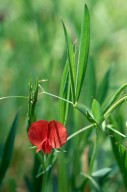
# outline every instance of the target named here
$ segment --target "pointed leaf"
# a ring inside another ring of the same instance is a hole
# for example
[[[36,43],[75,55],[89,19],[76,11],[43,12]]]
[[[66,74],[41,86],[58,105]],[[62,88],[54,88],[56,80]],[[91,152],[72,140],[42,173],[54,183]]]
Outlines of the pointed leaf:
[[[60,97],[61,97],[68,100],[70,99],[70,83],[69,68],[68,61],[67,61],[63,72],[62,81],[61,79],[60,94],[59,92]],[[60,122],[61,122],[65,125],[67,118],[69,106],[69,103],[68,103],[64,101],[60,100],[59,102],[60,110]]]
[[[38,157],[38,154],[35,153],[34,161],[33,172],[33,191],[41,192],[42,180],[42,174],[41,176],[37,178],[36,176],[38,172],[40,165],[40,161]]]
[[[34,87],[30,81],[29,88],[29,100],[28,107],[27,122],[27,126],[26,127],[28,132],[28,130],[32,122],[36,121],[36,117],[34,112],[35,110],[36,105],[38,96],[38,81],[36,81],[36,85]]]
[[[111,172],[112,169],[110,168],[104,168],[99,170],[98,170],[92,173],[92,176],[95,177],[104,177]]]
[[[75,86],[76,74],[76,70],[75,57],[73,49],[73,46],[70,38],[68,34],[65,26],[63,20],[62,22],[64,31],[67,47],[68,58],[69,68],[70,73],[71,85],[73,99],[73,103],[75,103]]]
[[[91,111],[86,105],[82,104],[76,103],[77,104],[73,106],[80,111],[84,116],[86,116],[87,119],[91,122],[96,122],[94,119],[93,115]]]
[[[106,101],[105,99],[105,102],[102,107],[103,107],[103,111],[105,112],[113,103],[117,101],[117,100],[121,94],[127,87],[127,83],[125,84],[119,88],[113,96],[109,99],[109,97]]]
[[[92,110],[93,116],[95,120],[98,124],[101,122],[103,115],[102,117],[102,113],[100,105],[98,101],[94,99],[92,105]]]
[[[77,82],[76,89],[76,101],[78,101],[80,94],[81,90],[85,75],[87,66],[88,56],[89,51],[90,37],[90,18],[88,8],[86,4],[84,7],[84,13],[81,29],[80,45],[79,52],[78,60],[77,75],[77,80],[76,84]]]
[[[98,184],[91,176],[84,173],[81,173],[82,175],[90,180],[96,190],[99,192],[101,191],[99,185]]]
[[[102,104],[106,97],[108,92],[110,80],[110,76],[112,68],[109,68],[104,77],[102,80],[102,81],[98,89],[97,97],[97,101],[98,100],[100,104]]]
[[[28,190],[28,192],[33,192],[32,184],[28,176],[25,175],[24,178],[25,183]]]
[[[122,175],[124,183],[124,184],[127,190],[127,151],[125,147],[121,144],[119,142],[116,137],[111,137],[111,141],[114,154],[117,162],[120,169],[120,171]]]
[[[92,58],[89,58],[89,65],[87,65],[87,69],[86,73],[85,78],[82,89],[82,93],[80,97],[81,99],[81,100],[85,98],[85,104],[90,107],[91,107],[93,99],[94,98],[96,97],[96,78],[95,69],[94,62]]]
[[[17,113],[13,122],[9,133],[5,143],[3,154],[0,167],[0,183],[1,183],[5,175],[7,170],[9,167],[13,151],[15,137],[17,124],[18,118],[18,113]]]

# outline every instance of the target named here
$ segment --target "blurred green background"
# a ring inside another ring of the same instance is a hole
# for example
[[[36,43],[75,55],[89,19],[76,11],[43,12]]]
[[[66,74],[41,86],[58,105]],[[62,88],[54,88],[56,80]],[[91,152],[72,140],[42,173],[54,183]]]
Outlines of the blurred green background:
[[[43,79],[48,79],[48,81],[42,84],[45,90],[58,95],[62,73],[66,60],[66,45],[61,21],[61,17],[63,19],[73,42],[79,40],[81,23],[83,12],[83,7],[84,3],[87,3],[90,12],[91,22],[91,33],[90,58],[94,64],[96,73],[97,85],[98,86],[102,79],[108,68],[112,66],[112,70],[110,82],[110,91],[113,91],[127,81],[127,52],[127,0],[89,0],[85,1],[63,0],[42,0],[17,0],[1,0],[0,3],[0,81],[0,97],[15,95],[28,95],[28,84],[30,80]],[[23,178],[26,173],[30,174],[31,168],[33,163],[32,159],[33,155],[28,148],[30,145],[27,140],[27,136],[25,128],[27,109],[27,100],[23,99],[8,99],[4,100],[0,100],[0,104],[1,108],[0,113],[0,148],[1,148],[6,139],[11,124],[17,110],[22,106],[15,143],[14,153],[10,168],[7,173],[5,180],[5,183],[10,186],[17,181],[17,191],[27,191]],[[59,119],[59,115],[58,100],[45,95],[40,97],[36,109],[37,119]],[[77,123],[78,127],[82,127],[84,124],[78,118]],[[84,92],[81,98],[82,102],[89,100],[84,97]],[[89,82],[85,89],[89,92],[89,87],[90,83]],[[0,155],[2,154],[2,150],[0,150]],[[8,190],[5,187],[4,191]]]

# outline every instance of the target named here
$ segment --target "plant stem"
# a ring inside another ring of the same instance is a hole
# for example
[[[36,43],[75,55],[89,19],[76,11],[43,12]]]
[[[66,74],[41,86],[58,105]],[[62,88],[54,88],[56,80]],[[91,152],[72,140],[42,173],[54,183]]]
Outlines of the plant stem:
[[[17,98],[28,99],[28,97],[26,96],[4,96],[6,97],[1,97],[0,100],[6,99]]]
[[[67,140],[69,140],[77,135],[82,132],[95,126],[97,125],[94,123],[92,124],[87,126],[77,131],[68,137]]]
[[[44,91],[38,94],[45,94],[56,98],[64,101],[69,103],[73,105],[73,102],[70,101],[55,95]]]
[[[117,130],[112,128],[112,127],[107,125],[106,128],[110,129],[110,130],[119,135],[125,138],[127,137],[127,136],[123,134]]]
[[[98,145],[99,135],[99,130],[96,130],[96,140],[93,147],[93,151],[90,163],[88,174],[91,175],[91,174],[93,167],[95,159],[97,152]]]

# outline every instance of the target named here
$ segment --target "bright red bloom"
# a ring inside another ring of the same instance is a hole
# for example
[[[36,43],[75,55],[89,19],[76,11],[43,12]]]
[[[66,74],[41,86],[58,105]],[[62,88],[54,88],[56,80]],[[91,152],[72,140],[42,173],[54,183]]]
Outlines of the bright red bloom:
[[[49,154],[53,148],[59,148],[63,146],[66,143],[67,139],[67,131],[63,124],[60,123],[60,122],[53,120],[49,122],[44,120],[40,120],[31,124],[31,125],[28,131],[28,138],[31,143],[36,146],[37,146],[37,148],[36,152],[40,151],[41,149],[45,154]]]

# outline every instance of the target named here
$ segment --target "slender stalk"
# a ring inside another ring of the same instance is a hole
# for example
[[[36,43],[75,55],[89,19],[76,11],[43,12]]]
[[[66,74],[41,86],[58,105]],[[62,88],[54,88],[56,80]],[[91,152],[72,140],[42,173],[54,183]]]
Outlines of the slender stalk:
[[[45,94],[56,98],[64,101],[69,103],[73,105],[73,102],[70,101],[55,95],[44,91],[40,93],[39,92],[39,96],[41,94]]]
[[[0,100],[7,99],[15,98],[28,99],[28,97],[26,96],[7,96],[3,97],[0,97]]]
[[[119,135],[125,138],[127,137],[127,136],[123,134],[117,130],[112,128],[112,127],[107,125],[106,128],[110,129],[110,130]]]
[[[109,116],[111,112],[115,110],[118,106],[127,100],[127,95],[123,97],[115,103],[105,112],[104,116],[105,118]]]
[[[87,126],[77,131],[68,137],[67,140],[69,140],[77,135],[82,132],[95,126],[97,125],[94,123],[92,124]]]
[[[96,139],[95,143],[93,147],[93,151],[90,163],[88,174],[91,175],[91,174],[95,160],[96,154],[97,154],[98,144],[99,138],[98,140],[99,136],[99,130],[96,130]]]
[[[90,163],[87,177],[85,178],[81,186],[80,185],[80,190],[83,191],[85,185],[87,184],[88,180],[88,179],[91,175],[91,174],[95,160],[97,152],[99,142],[98,141],[99,134],[99,130],[96,130],[96,141],[93,147],[93,150],[91,159]],[[96,123],[95,126],[97,126]]]

